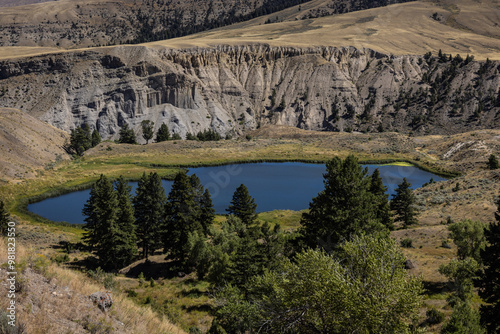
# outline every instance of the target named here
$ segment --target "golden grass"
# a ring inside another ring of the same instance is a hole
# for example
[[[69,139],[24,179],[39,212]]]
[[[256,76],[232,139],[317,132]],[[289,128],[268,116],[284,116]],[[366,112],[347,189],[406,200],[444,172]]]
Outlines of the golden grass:
[[[275,13],[244,22],[196,34],[174,39],[143,44],[154,49],[171,48],[209,47],[217,45],[227,45],[268,44],[272,46],[290,46],[301,47],[324,46],[368,48],[384,53],[397,55],[414,54],[423,54],[429,51],[436,53],[441,49],[444,53],[465,55],[470,53],[478,59],[500,59],[500,28],[496,23],[500,10],[495,2],[483,0],[479,6],[476,1],[466,0],[453,1],[447,0],[442,2],[434,1],[418,1],[320,18],[303,20],[297,6]],[[14,58],[58,52],[71,52],[76,50],[39,47],[1,47],[0,52],[0,59]],[[325,7],[327,0],[314,0],[301,5],[304,10]],[[285,22],[265,24],[268,19],[278,17]],[[434,12],[444,18],[443,22],[432,19]],[[51,10],[55,11],[58,6],[45,4]]]
[[[398,55],[409,54],[423,54],[430,51],[436,54],[440,48],[446,53],[467,55],[472,54],[478,59],[500,59],[500,40],[485,35],[494,35],[500,31],[492,22],[482,24],[479,33],[470,30],[475,26],[470,23],[470,29],[458,29],[430,18],[436,12],[446,17],[450,15],[449,11],[429,2],[416,1],[407,3],[314,19],[292,21],[269,24],[262,24],[270,17],[275,18],[274,14],[231,26],[200,33],[180,38],[145,44],[152,47],[169,47],[173,48],[204,47],[224,44],[235,45],[258,43],[264,43],[274,46],[294,46],[299,47],[326,46],[368,48],[385,53]],[[459,17],[467,20],[466,12],[478,5],[469,1],[462,1],[465,14]],[[483,4],[482,12],[499,13],[496,4]]]
[[[148,306],[139,306],[122,293],[117,291],[112,291],[113,303],[113,307],[109,314],[126,325],[127,333],[185,333],[183,330],[174,325],[165,317],[155,312]],[[87,296],[97,291],[105,291],[104,286],[97,284],[85,275],[85,274],[64,268],[53,263],[48,265],[43,271],[44,276],[50,280],[55,282],[59,287],[64,286],[68,287],[71,291],[81,295]],[[27,323],[29,333],[48,333],[51,328],[49,318],[45,316],[45,312],[54,312],[43,307],[43,300],[40,302],[41,308],[34,316],[26,311],[29,305],[23,305],[23,300],[21,296],[18,302],[23,306],[18,308],[20,319]],[[16,243],[16,259],[17,263],[22,263],[33,264],[36,258],[42,256],[35,248],[27,248],[20,243]],[[73,293],[70,299],[61,299],[62,304],[57,307],[57,312],[69,319],[76,318],[74,305],[82,301],[79,296]],[[7,250],[6,243],[4,238],[0,238],[0,265],[6,262],[7,258]],[[107,316],[100,317],[106,320]],[[45,296],[40,295],[42,299]]]

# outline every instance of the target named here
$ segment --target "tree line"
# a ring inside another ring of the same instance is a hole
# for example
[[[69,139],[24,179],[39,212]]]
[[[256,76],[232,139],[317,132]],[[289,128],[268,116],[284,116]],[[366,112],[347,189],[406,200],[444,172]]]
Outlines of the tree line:
[[[88,124],[85,124],[80,127],[71,130],[69,142],[66,143],[64,149],[70,154],[80,156],[87,150],[96,146],[102,141],[99,132],[95,128],[92,133]],[[187,133],[186,140],[209,141],[217,141],[223,139],[218,133],[211,129],[206,129],[195,134]],[[115,141],[118,143],[133,144],[137,144],[137,137],[135,131],[126,123],[120,127],[119,134],[119,138]],[[171,133],[164,122],[156,131],[155,142],[161,142],[171,140],[182,140],[181,136],[177,133]],[[141,122],[142,135],[147,145],[154,136],[154,122],[147,120]],[[226,136],[226,139],[230,139],[230,136]]]

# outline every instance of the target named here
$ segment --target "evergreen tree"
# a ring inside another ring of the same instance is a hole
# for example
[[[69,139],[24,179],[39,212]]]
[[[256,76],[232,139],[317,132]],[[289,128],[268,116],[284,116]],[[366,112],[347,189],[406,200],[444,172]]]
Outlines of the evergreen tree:
[[[236,190],[233,195],[230,205],[226,211],[232,214],[241,219],[244,224],[249,225],[253,224],[257,216],[256,211],[257,205],[254,200],[249,194],[248,190],[245,185],[241,184]]]
[[[94,147],[98,145],[101,142],[101,138],[99,133],[95,128],[91,136],[91,146]]]
[[[117,196],[117,200],[118,204],[117,209],[117,238],[115,254],[115,259],[117,268],[123,267],[131,263],[137,252],[137,239],[135,231],[135,222],[134,211],[131,200],[131,188],[121,175],[115,184],[115,188]]]
[[[154,122],[153,122],[149,120],[144,120],[141,122],[143,137],[146,141],[146,144],[148,144],[150,139],[152,139],[154,134]]]
[[[190,176],[189,181],[192,188],[194,198],[195,205],[197,209],[196,211],[198,215],[196,218],[201,225],[204,233],[206,235],[208,234],[209,228],[212,224],[215,217],[215,211],[209,191],[202,186],[201,182],[197,176],[194,174]]]
[[[380,173],[378,168],[374,170],[371,179],[370,188],[370,192],[375,196],[376,208],[376,217],[382,224],[386,225],[389,230],[394,230],[393,220],[391,216],[390,208],[388,199],[388,195],[386,194],[387,188],[383,183]]]
[[[178,173],[175,178],[170,192],[168,196],[165,214],[165,223],[163,231],[164,235],[164,249],[170,251],[173,258],[177,258],[184,264],[188,249],[187,248],[189,234],[196,231],[200,233],[203,229],[198,219],[200,214],[200,208],[196,205],[195,198],[195,192],[188,176],[184,173]]]
[[[159,247],[160,241],[160,233],[163,220],[163,215],[166,199],[164,189],[162,185],[161,180],[157,173],[151,173],[147,176],[145,172],[139,181],[135,197],[133,200],[136,222],[136,231],[142,250],[142,256],[147,259],[149,255],[153,253]]]
[[[449,321],[442,327],[441,334],[482,334],[486,331],[481,327],[480,322],[480,317],[479,312],[472,307],[470,301],[463,301],[458,303],[453,307],[453,311]]]
[[[7,210],[3,201],[4,200],[0,200],[0,235],[5,235],[7,234],[8,224],[10,220],[10,216]]]
[[[206,236],[209,232],[209,230],[213,223],[215,216],[215,209],[214,209],[210,193],[206,188],[200,201],[200,216],[199,220],[203,230]]]
[[[90,197],[84,206],[83,213],[86,217],[84,220],[88,224],[84,227],[87,231],[84,236],[84,240],[88,243],[94,253],[98,256],[99,260],[104,267],[109,267],[114,260],[113,248],[114,244],[114,235],[117,229],[116,223],[117,217],[117,206],[118,204],[116,194],[110,181],[105,176],[101,174],[100,178],[93,186],[90,192]]]
[[[491,223],[489,228],[485,232],[485,236],[488,244],[485,249],[481,251],[481,257],[484,267],[484,271],[478,283],[479,291],[479,295],[487,304],[481,306],[481,321],[484,325],[489,333],[500,333],[500,245],[500,196],[497,203],[498,210],[495,214],[496,222]]]
[[[491,154],[488,160],[488,164],[487,162],[488,167],[490,170],[494,170],[499,168],[499,163],[495,155],[493,154]]]
[[[118,142],[121,143],[133,144],[137,144],[136,139],[136,137],[133,129],[132,128],[131,130],[126,122],[120,129]]]
[[[397,189],[390,204],[392,210],[395,210],[397,215],[396,218],[397,221],[403,221],[405,227],[417,223],[416,215],[417,215],[415,208],[413,207],[415,203],[415,196],[411,188],[411,184],[403,177],[403,182],[399,184]]]
[[[67,148],[67,151],[72,154],[81,155],[87,150],[92,147],[92,136],[88,124],[85,124],[71,131],[70,136],[70,142]]]
[[[170,133],[168,128],[166,124],[163,123],[160,127],[157,132],[156,138],[156,142],[168,141],[170,138]]]
[[[370,191],[371,179],[367,176],[368,170],[360,165],[354,156],[350,155],[344,160],[334,158],[326,164],[327,172],[323,175],[325,187],[312,201],[309,206],[309,212],[302,213],[301,224],[301,232],[307,244],[311,247],[315,248],[319,246],[328,251],[334,250],[343,241],[357,234],[377,232],[387,233],[387,230],[377,218],[376,213],[377,198]]]

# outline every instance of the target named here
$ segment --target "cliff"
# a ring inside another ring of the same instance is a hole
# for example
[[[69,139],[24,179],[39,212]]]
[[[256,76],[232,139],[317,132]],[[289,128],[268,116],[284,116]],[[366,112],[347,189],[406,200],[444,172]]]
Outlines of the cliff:
[[[11,60],[0,63],[0,105],[21,109],[48,123],[66,131],[85,123],[98,130],[104,138],[115,138],[120,126],[128,122],[139,134],[141,121],[147,119],[154,121],[156,129],[165,122],[173,132],[183,135],[210,128],[223,135],[236,135],[266,124],[288,125],[304,129],[336,131],[392,131],[439,134],[448,134],[499,126],[500,99],[498,95],[500,83],[499,61],[475,61],[471,58],[443,56],[390,56],[368,49],[320,47],[310,48],[270,47],[262,44],[245,46],[220,46],[212,48],[195,48],[181,50],[140,46],[121,46]]]

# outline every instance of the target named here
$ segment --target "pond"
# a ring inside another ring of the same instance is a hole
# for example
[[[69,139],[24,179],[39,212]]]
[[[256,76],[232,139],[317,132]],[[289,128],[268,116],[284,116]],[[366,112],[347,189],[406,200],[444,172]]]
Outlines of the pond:
[[[196,174],[200,178],[201,182],[211,193],[216,213],[225,214],[234,192],[240,184],[245,184],[251,196],[255,198],[258,212],[265,212],[275,210],[297,210],[307,209],[312,198],[324,189],[322,174],[327,170],[324,164],[314,164],[291,162],[284,163],[255,163],[193,168],[189,169],[188,175]],[[84,217],[81,212],[85,203],[89,197],[90,189],[70,193],[28,205],[30,211],[53,221],[64,221],[75,224],[84,223]],[[388,194],[392,195],[398,184],[406,177],[414,189],[418,188],[431,179],[435,181],[441,181],[446,179],[414,167],[390,165],[367,165],[370,175],[375,168],[379,169],[383,182],[388,188]],[[172,181],[162,180],[167,196],[171,188]],[[138,182],[130,182],[134,194]]]

